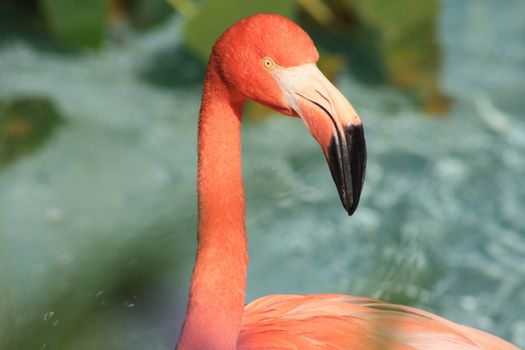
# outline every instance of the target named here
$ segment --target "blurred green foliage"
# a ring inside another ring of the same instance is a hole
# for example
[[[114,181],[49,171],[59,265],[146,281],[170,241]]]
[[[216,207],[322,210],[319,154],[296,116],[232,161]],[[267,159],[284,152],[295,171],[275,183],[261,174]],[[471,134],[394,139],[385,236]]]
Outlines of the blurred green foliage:
[[[377,45],[390,81],[396,85],[414,91],[418,99],[424,104],[424,108],[431,112],[444,112],[448,106],[447,98],[440,93],[439,80],[439,75],[441,56],[437,32],[437,20],[439,12],[439,4],[437,0],[432,0],[423,2],[416,0],[402,0],[391,2],[380,0],[346,0],[347,4],[353,9],[364,24],[372,29],[377,35]]]
[[[107,0],[74,1],[68,0],[41,0],[42,9],[48,21],[49,27],[55,35],[66,43],[74,46],[85,47],[99,47],[103,42],[105,35],[109,9]]]
[[[0,169],[6,164],[17,157],[35,149],[46,141],[52,134],[52,133],[64,120],[50,100],[43,97],[20,97],[11,101],[0,102]]]
[[[438,0],[419,1],[413,0],[402,0],[394,2],[386,0],[288,0],[276,1],[254,0],[208,0],[204,1],[182,0],[97,0],[76,2],[69,0],[23,0],[22,3],[30,4],[37,16],[42,16],[50,33],[64,44],[77,48],[100,48],[110,33],[118,32],[124,23],[139,30],[148,28],[162,22],[174,10],[185,18],[184,33],[185,44],[201,63],[205,64],[215,40],[229,25],[248,15],[261,12],[282,14],[303,25],[320,44],[324,57],[335,55],[340,56],[327,62],[338,62],[333,68],[330,63],[321,64],[322,68],[334,72],[340,71],[341,62],[351,70],[355,76],[369,82],[374,81],[393,85],[404,91],[428,113],[441,113],[447,111],[450,101],[441,90],[439,79],[441,63],[441,52],[437,38],[436,26],[440,8]]]
[[[114,2],[114,11],[120,11],[124,12],[124,16],[126,16],[135,27],[142,29],[146,29],[166,19],[173,11],[167,0],[128,0],[126,1]],[[117,6],[120,6],[120,10]]]

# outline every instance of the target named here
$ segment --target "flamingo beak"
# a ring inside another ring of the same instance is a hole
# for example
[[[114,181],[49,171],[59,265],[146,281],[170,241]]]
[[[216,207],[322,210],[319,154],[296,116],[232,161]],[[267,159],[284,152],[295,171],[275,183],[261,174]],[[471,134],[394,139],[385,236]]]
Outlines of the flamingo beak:
[[[283,89],[285,99],[295,114],[301,118],[312,135],[320,145],[326,158],[334,181],[338,190],[341,201],[349,216],[354,213],[358,205],[363,185],[366,166],[366,146],[363,127],[361,120],[351,104],[341,93],[319,70],[314,63],[295,67],[275,69],[272,73]]]

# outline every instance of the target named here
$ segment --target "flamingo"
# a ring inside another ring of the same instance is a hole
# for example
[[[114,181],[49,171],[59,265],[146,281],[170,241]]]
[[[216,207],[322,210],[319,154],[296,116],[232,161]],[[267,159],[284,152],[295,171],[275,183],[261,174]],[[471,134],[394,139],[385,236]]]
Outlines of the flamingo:
[[[312,295],[269,295],[245,305],[246,278],[248,259],[245,225],[245,204],[241,164],[241,127],[243,106],[249,98],[287,116],[299,117],[319,144],[327,160],[343,206],[350,216],[356,210],[363,184],[366,164],[366,147],[361,119],[348,101],[317,68],[318,52],[308,34],[286,17],[273,14],[258,14],[243,19],[226,30],[215,43],[207,68],[199,119],[198,144],[198,249],[191,281],[187,311],[176,350],[227,350],[356,349],[360,350],[385,349],[405,350],[428,349],[452,350],[497,349],[518,349],[507,342],[485,332],[457,324],[430,313],[406,306],[389,304],[372,298],[334,294]]]

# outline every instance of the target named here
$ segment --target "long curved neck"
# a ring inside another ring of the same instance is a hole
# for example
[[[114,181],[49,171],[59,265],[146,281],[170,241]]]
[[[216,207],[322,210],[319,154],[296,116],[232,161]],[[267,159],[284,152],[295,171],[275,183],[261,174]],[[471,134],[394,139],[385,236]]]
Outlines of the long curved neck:
[[[235,350],[245,302],[246,274],[248,259],[245,226],[245,209],[241,160],[241,120],[244,101],[230,93],[215,71],[213,63],[209,63],[205,81],[199,121],[198,186],[199,213],[198,232],[198,250],[191,282],[188,306],[185,320],[177,350],[203,349],[216,350]]]

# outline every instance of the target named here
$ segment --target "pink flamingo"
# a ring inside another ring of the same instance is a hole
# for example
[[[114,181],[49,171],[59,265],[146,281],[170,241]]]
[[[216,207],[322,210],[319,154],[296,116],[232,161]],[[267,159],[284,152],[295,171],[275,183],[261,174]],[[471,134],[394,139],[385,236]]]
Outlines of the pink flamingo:
[[[373,349],[518,349],[512,345],[490,334],[451,322],[430,313],[406,306],[389,304],[370,298],[334,294],[318,295],[273,295],[261,298],[245,306],[246,275],[248,260],[245,226],[245,207],[241,163],[241,123],[243,106],[249,98],[284,114],[301,118],[320,145],[327,160],[342,202],[349,215],[353,214],[358,204],[365,172],[366,150],[361,120],[351,105],[317,68],[318,53],[311,39],[298,25],[280,15],[258,14],[244,19],[231,27],[218,39],[211,54],[205,80],[199,122],[198,167],[198,197],[199,201],[198,248],[191,284],[187,311],[177,350],[227,350],[356,349],[360,350]]]

